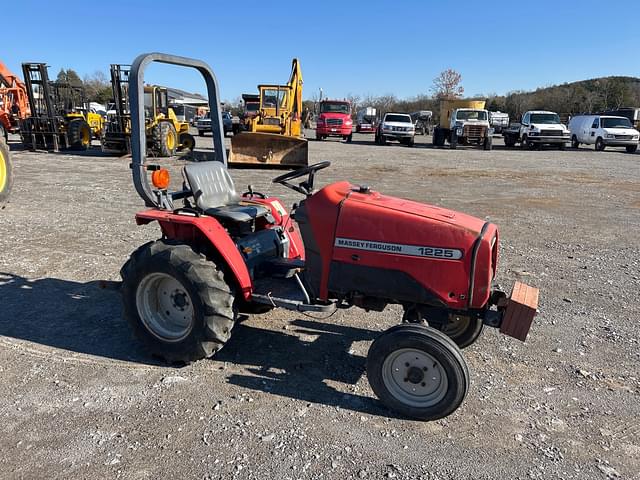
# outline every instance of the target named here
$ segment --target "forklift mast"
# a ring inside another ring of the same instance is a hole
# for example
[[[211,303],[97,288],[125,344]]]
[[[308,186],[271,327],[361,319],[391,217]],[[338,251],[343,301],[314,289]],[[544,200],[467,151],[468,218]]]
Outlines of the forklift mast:
[[[110,69],[112,90],[115,106],[117,121],[119,127],[119,131],[124,132],[128,129],[125,117],[130,115],[129,100],[129,83],[130,65],[116,64],[111,64]]]
[[[25,83],[31,111],[31,116],[36,118],[53,120],[56,115],[54,99],[50,81],[48,77],[47,67],[45,63],[23,63],[22,66]]]

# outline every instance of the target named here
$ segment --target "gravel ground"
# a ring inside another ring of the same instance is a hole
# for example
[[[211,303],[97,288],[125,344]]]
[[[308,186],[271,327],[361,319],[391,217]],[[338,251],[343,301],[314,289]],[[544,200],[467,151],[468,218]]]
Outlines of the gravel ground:
[[[447,419],[426,423],[396,418],[374,398],[364,372],[366,351],[378,332],[400,321],[401,309],[392,306],[380,314],[351,309],[324,320],[278,310],[239,323],[229,344],[215,358],[181,368],[162,366],[145,354],[121,317],[117,285],[121,265],[137,246],[158,236],[157,226],[136,227],[132,216],[142,205],[132,186],[128,160],[102,155],[97,148],[83,155],[22,152],[12,137],[15,180],[11,202],[0,214],[0,478],[279,478],[327,478],[470,479],[501,478],[587,479],[640,478],[640,353],[637,296],[640,284],[640,155],[590,149],[529,151],[507,150],[498,145],[494,151],[432,149],[423,138],[414,148],[373,145],[371,136],[355,135],[352,145],[336,141],[310,142],[310,161],[332,160],[333,166],[318,175],[322,184],[345,178],[393,195],[440,205],[489,219],[500,226],[502,245],[499,278],[506,288],[518,278],[541,289],[540,312],[525,344],[487,328],[478,342],[465,351],[473,382],[464,405]],[[247,185],[282,196],[288,205],[299,198],[295,193],[269,183],[274,171],[233,170],[238,190]],[[177,170],[181,160],[164,161]]]

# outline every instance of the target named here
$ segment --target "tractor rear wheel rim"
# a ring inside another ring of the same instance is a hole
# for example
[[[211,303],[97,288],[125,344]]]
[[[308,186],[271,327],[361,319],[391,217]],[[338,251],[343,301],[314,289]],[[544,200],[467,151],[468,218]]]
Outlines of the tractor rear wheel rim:
[[[419,408],[427,408],[435,405],[445,397],[448,389],[448,380],[444,369],[438,360],[428,353],[421,350],[410,348],[403,348],[392,352],[384,361],[382,369],[383,381],[389,393],[404,405]]]
[[[194,312],[192,299],[182,283],[175,278],[165,273],[158,272],[149,274],[142,279],[136,291],[136,303],[140,319],[150,333],[162,340],[168,342],[178,342],[188,336],[192,329]]]

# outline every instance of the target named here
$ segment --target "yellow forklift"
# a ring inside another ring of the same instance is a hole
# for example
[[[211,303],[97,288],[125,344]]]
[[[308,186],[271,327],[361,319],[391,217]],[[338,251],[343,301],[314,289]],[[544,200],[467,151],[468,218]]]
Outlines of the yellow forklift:
[[[292,68],[290,78],[286,85],[264,84],[258,86],[259,92],[259,108],[257,114],[248,121],[248,132],[236,135],[232,138],[229,165],[256,165],[277,166],[297,168],[308,166],[308,144],[302,135],[302,91],[303,79],[298,59],[294,58],[292,62]]]
[[[103,127],[103,117],[91,111],[83,88],[63,82],[51,82],[48,77],[47,66],[43,63],[23,63],[22,67],[30,108],[30,115],[20,121],[20,133],[22,141],[26,148],[33,149],[43,149],[57,151],[61,149],[86,150],[91,146],[91,139],[99,137]]]
[[[195,139],[189,132],[189,124],[178,120],[173,110],[168,104],[168,95],[167,88],[155,85],[146,85],[144,91],[145,125],[147,149],[154,155],[160,157],[168,157],[173,155],[177,152],[187,150],[192,151],[195,147]],[[112,64],[110,69],[115,113],[108,115],[107,122],[101,140],[102,148],[104,152],[130,153],[131,123],[128,95],[130,65]]]

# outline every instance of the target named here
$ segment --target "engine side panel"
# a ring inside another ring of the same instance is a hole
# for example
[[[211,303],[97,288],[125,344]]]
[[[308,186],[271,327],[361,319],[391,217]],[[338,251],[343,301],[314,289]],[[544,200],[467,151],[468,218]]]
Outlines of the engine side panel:
[[[385,281],[402,283],[399,285],[389,284],[388,294],[390,299],[402,300],[396,292],[413,290],[416,286],[402,278],[411,278],[425,290],[421,297],[434,299],[428,303],[444,305],[455,310],[483,306],[487,301],[489,293],[488,288],[493,274],[490,235],[495,234],[495,227],[479,219],[445,209],[380,195],[375,192],[351,192],[341,206],[335,232],[335,239],[331,256],[332,260],[341,264],[342,275],[331,275],[331,284],[328,279],[326,289],[331,292],[344,292],[348,278],[359,275],[363,267],[371,267],[369,275],[380,275],[382,279],[363,281],[361,289],[368,283],[378,284]],[[408,277],[389,275],[388,271],[403,272]],[[353,266],[353,272],[347,272],[349,264]]]

